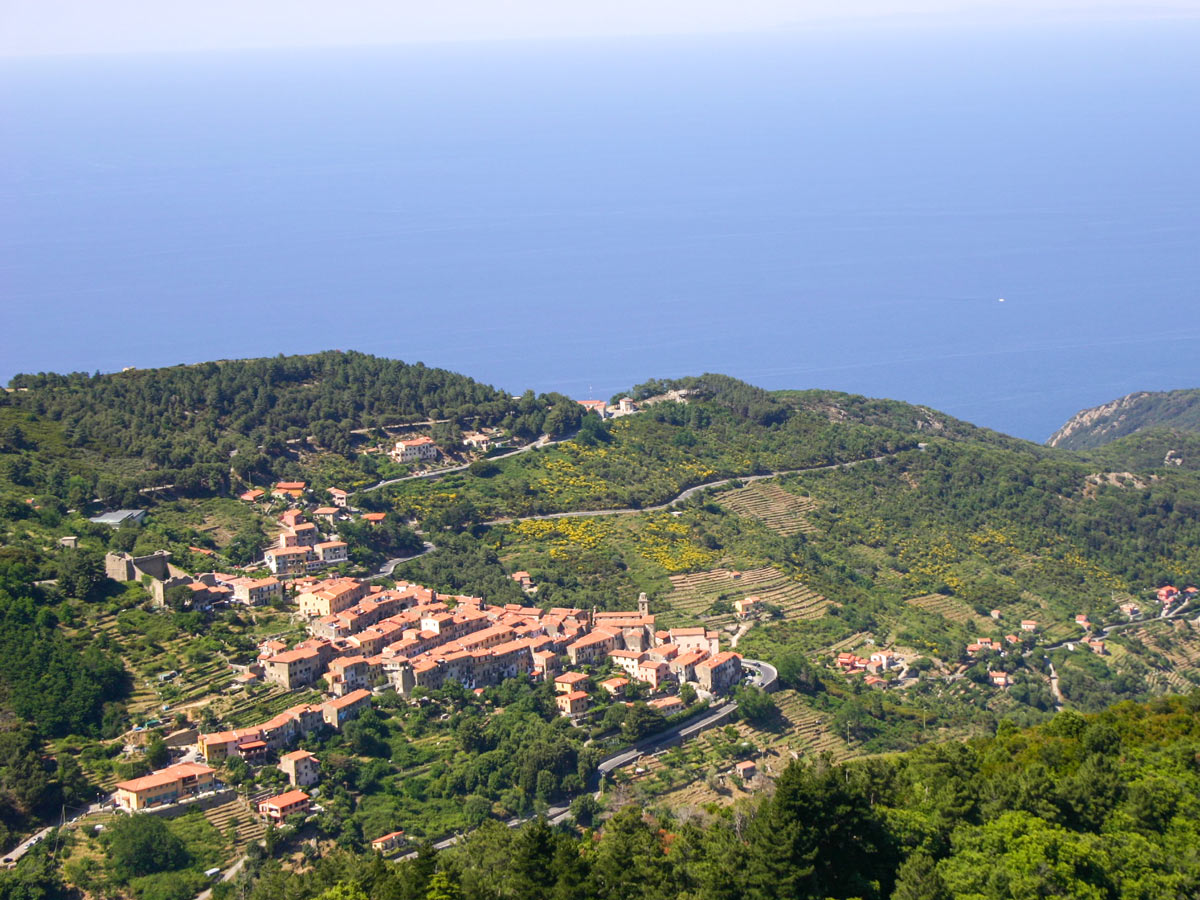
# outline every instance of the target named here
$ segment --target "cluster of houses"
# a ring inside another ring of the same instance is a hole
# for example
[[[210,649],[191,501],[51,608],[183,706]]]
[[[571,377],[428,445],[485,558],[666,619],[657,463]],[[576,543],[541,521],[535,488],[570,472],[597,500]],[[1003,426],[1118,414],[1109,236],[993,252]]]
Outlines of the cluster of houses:
[[[255,765],[274,758],[291,785],[287,792],[258,801],[258,813],[275,824],[311,811],[312,796],[304,789],[320,781],[319,761],[310,751],[287,748],[308,734],[325,729],[338,730],[371,706],[372,687],[389,682],[403,695],[418,687],[437,689],[451,679],[476,690],[505,678],[523,676],[554,682],[557,707],[565,716],[579,716],[591,709],[590,678],[580,666],[617,668],[624,674],[599,681],[597,688],[611,698],[623,697],[633,680],[645,683],[657,696],[648,704],[667,715],[684,709],[683,701],[662,689],[689,681],[714,695],[727,691],[742,678],[741,656],[719,649],[717,633],[701,627],[658,630],[643,594],[636,610],[608,612],[570,608],[541,609],[514,604],[490,606],[477,597],[441,595],[420,585],[400,584],[389,590],[353,578],[309,579],[295,582],[297,608],[307,619],[310,636],[292,648],[277,640],[264,641],[257,659],[239,677],[297,689],[324,679],[331,699],[293,706],[255,726],[197,735],[196,749],[202,762],[177,764],[117,785],[116,806],[132,812],[176,802],[221,787],[213,767],[235,757]],[[405,843],[399,830],[372,841],[373,848],[385,853]]]
[[[608,661],[627,672],[629,676],[617,676],[600,681],[597,687],[609,697],[618,698],[625,696],[632,679],[646,684],[655,691],[668,682],[693,682],[713,694],[725,692],[739,681],[742,673],[741,656],[731,651],[717,652],[711,647],[683,648],[698,645],[697,637],[707,643],[710,632],[698,629],[675,629],[655,634],[664,640],[646,652],[627,650],[610,650],[607,655]],[[592,703],[591,695],[584,689],[590,679],[581,671],[569,671],[554,678],[557,708],[564,715],[573,717],[588,712]],[[648,700],[647,705],[667,715],[683,711],[685,706],[681,698],[674,694]]]
[[[348,562],[348,544],[339,540],[327,540],[315,523],[307,521],[304,512],[290,508],[280,516],[282,529],[277,539],[277,546],[264,551],[264,559],[272,574],[285,576],[303,574],[330,566]],[[335,507],[320,508],[314,513],[331,522],[338,511]]]
[[[1178,602],[1194,599],[1196,594],[1200,592],[1200,590],[1193,585],[1181,590],[1172,585],[1165,585],[1157,590],[1156,594],[1158,601],[1166,607],[1169,607]]]
[[[319,765],[315,756],[306,750],[280,751],[309,733],[323,729],[339,730],[370,706],[370,691],[360,690],[317,704],[299,704],[254,727],[198,735],[196,748],[204,763],[180,763],[116,785],[115,801],[118,808],[132,812],[172,803],[219,787],[214,771],[208,764],[218,764],[235,757],[251,763],[262,763],[272,754],[278,754],[278,766],[295,788],[309,786],[319,781]],[[292,811],[286,811],[275,819],[286,817]]]
[[[601,418],[612,418],[631,414],[639,411],[638,405],[630,397],[623,397],[614,405],[601,400],[583,400],[577,401],[585,411],[596,413]]]
[[[323,679],[334,697],[389,682],[403,696],[419,687],[435,691],[451,680],[474,690],[514,677],[552,678],[565,667],[612,664],[656,692],[671,683],[693,681],[712,694],[727,690],[741,675],[740,656],[720,653],[717,633],[703,628],[657,629],[643,597],[637,611],[602,612],[571,608],[542,609],[518,604],[490,605],[478,597],[441,595],[420,585],[401,584],[389,590],[350,577],[297,582],[295,600],[300,614],[308,618],[310,637],[290,648],[278,641],[265,642],[256,663],[245,674],[293,690]]]
[[[881,676],[888,671],[903,667],[905,661],[890,650],[879,650],[864,658],[850,652],[839,653],[834,660],[835,666],[847,675],[863,674],[867,685],[873,687],[883,687],[887,682]]]
[[[666,401],[684,403],[688,402],[689,390],[685,389],[672,389],[663,394],[647,398],[639,404],[629,397],[624,397],[614,404],[610,404],[602,400],[581,400],[577,401],[586,411],[593,412],[603,418],[614,418],[639,412],[642,408]]]

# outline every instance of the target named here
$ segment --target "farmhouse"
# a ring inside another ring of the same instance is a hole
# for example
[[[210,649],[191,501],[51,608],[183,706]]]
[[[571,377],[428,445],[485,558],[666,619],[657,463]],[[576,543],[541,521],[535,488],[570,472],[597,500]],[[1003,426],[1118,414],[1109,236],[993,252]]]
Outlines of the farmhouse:
[[[567,672],[555,678],[554,683],[556,692],[561,693],[569,693],[578,690],[580,685],[587,680],[587,675],[581,672]]]
[[[573,691],[556,695],[556,704],[562,715],[574,716],[586,711],[589,707],[590,703],[589,695],[582,691]]]
[[[300,499],[303,495],[307,486],[306,482],[300,481],[283,481],[275,484],[272,490],[272,496],[283,498]]]
[[[405,843],[405,832],[402,830],[397,830],[372,840],[371,845],[372,850],[381,853],[386,853],[396,849]]]

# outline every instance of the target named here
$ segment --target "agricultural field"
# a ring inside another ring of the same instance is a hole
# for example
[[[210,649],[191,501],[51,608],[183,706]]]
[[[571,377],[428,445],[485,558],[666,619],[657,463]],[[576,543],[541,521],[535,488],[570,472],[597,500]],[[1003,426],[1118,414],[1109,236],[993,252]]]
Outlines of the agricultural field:
[[[722,493],[718,499],[720,505],[736,515],[759,520],[774,532],[788,537],[801,533],[810,534],[816,530],[808,516],[817,506],[817,502],[809,497],[801,497],[786,490],[774,481],[759,481],[745,487]]]
[[[1139,627],[1124,630],[1120,639],[1107,641],[1107,648],[1114,668],[1123,671],[1136,671],[1141,673],[1151,690],[1157,693],[1187,693],[1195,690],[1200,681],[1200,626],[1185,619],[1167,620],[1152,620]],[[1130,652],[1131,648],[1138,651],[1135,658]]]
[[[784,620],[804,620],[820,618],[831,602],[798,580],[769,565],[742,571],[721,568],[693,574],[671,576],[672,591],[662,599],[670,614],[680,617],[680,621],[693,622],[698,620],[711,627],[724,626],[734,621],[733,601],[748,596],[758,596],[764,603],[780,608]]]
[[[938,593],[931,593],[912,598],[905,601],[910,605],[922,610],[941,616],[947,620],[979,630],[993,631],[997,626],[996,622],[975,612],[963,601],[952,596]]]

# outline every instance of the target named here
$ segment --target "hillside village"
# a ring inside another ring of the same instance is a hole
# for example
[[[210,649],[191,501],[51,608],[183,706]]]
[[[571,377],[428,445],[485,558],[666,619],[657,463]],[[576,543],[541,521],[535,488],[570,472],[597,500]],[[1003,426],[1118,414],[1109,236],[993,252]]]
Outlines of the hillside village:
[[[292,790],[258,801],[259,814],[274,824],[309,811],[320,769],[313,752],[290,748],[310,734],[339,730],[371,706],[373,697],[386,690],[412,701],[453,682],[477,694],[510,678],[553,683],[559,714],[572,721],[585,720],[596,703],[619,702],[635,689],[647,706],[667,716],[687,711],[679,689],[686,684],[698,700],[711,701],[730,691],[743,677],[742,656],[720,648],[720,633],[704,626],[658,628],[644,593],[633,611],[488,604],[482,597],[450,594],[403,582],[388,586],[345,575],[321,577],[321,569],[347,563],[346,546],[331,529],[355,516],[377,525],[386,515],[350,509],[346,491],[328,490],[329,506],[313,506],[305,482],[279,482],[270,491],[248,491],[239,499],[254,504],[269,496],[288,506],[278,517],[280,533],[261,561],[272,573],[267,577],[211,572],[192,576],[171,565],[168,551],[140,557],[113,551],[104,559],[107,576],[118,581],[142,580],[159,606],[167,605],[167,593],[182,591],[184,607],[202,611],[238,605],[250,608],[271,605],[288,609],[308,634],[292,644],[274,638],[262,642],[255,660],[236,665],[235,690],[263,683],[294,693],[317,688],[326,699],[296,704],[253,725],[197,733],[191,759],[115,785],[113,806],[131,812],[170,804],[220,788],[218,767],[236,758],[253,767],[272,763],[286,774]],[[966,646],[965,657],[946,677],[960,678],[974,662],[987,661],[986,685],[1003,690],[1013,685],[1012,667],[1004,660],[1028,657],[1038,645],[1050,650],[1037,621],[1026,619],[1004,637],[980,636]],[[902,655],[893,648],[868,648],[830,653],[828,667],[873,688],[902,688],[918,681],[911,654]],[[1079,638],[1053,644],[1105,654],[1104,631],[1078,614]],[[1159,615],[1168,616],[1195,598],[1198,589],[1167,586],[1156,591]],[[736,620],[747,628],[771,612],[759,597],[749,594],[732,603]],[[1141,621],[1142,609],[1132,600],[1119,607],[1127,622]],[[527,571],[511,573],[528,596],[538,590]],[[1002,612],[993,609],[991,619],[1002,629]]]
[[[372,693],[391,688],[404,697],[439,689],[450,679],[475,692],[511,677],[554,682],[559,709],[565,717],[577,718],[589,712],[593,696],[585,689],[592,673],[614,668],[626,675],[598,682],[605,697],[621,697],[632,681],[647,686],[650,706],[671,715],[685,706],[676,694],[681,684],[692,683],[701,699],[725,694],[742,677],[741,656],[718,648],[718,634],[701,627],[657,630],[644,598],[637,611],[605,611],[489,605],[479,597],[445,596],[416,585],[401,584],[388,590],[350,577],[321,580],[300,579],[291,583],[297,614],[305,618],[310,636],[290,648],[280,641],[265,641],[256,661],[240,668],[242,685],[260,680],[292,691],[318,684],[330,697],[321,704],[300,704],[252,727],[198,734],[196,755],[207,764],[238,757],[253,765],[277,757],[296,788],[310,785],[311,770],[300,764],[308,757],[282,752],[297,739],[321,728],[339,729],[370,706]],[[213,771],[189,763],[116,785],[115,805],[133,812],[213,788]]]
[[[269,491],[248,491],[239,499],[254,504],[269,498],[286,503],[275,544],[264,552],[260,565],[270,569],[269,577],[211,572],[192,576],[172,565],[167,550],[140,557],[117,551],[105,556],[105,574],[114,581],[141,581],[160,607],[169,605],[204,612],[231,607],[281,606],[303,623],[308,636],[292,644],[272,638],[261,643],[256,660],[235,666],[234,690],[262,684],[294,692],[318,688],[327,699],[297,704],[252,726],[197,733],[192,758],[114,785],[113,807],[132,812],[169,805],[221,788],[218,767],[236,758],[251,766],[273,764],[286,774],[293,790],[258,801],[257,809],[266,820],[277,823],[309,812],[312,795],[303,791],[318,780],[318,767],[312,752],[288,748],[311,734],[339,730],[371,706],[373,695],[391,690],[403,698],[415,698],[454,682],[475,693],[513,677],[553,683],[559,713],[572,721],[586,719],[595,702],[619,702],[638,685],[637,696],[666,717],[686,711],[679,687],[690,684],[693,697],[708,701],[728,692],[742,677],[741,656],[720,649],[718,633],[704,627],[658,629],[644,594],[636,610],[620,611],[490,604],[478,596],[448,595],[403,581],[390,587],[347,576],[320,577],[320,569],[347,563],[346,546],[331,530],[358,513],[348,506],[346,491],[328,490],[330,506],[312,506],[305,482],[279,482]],[[537,593],[528,572],[514,572],[512,578],[529,596]],[[361,514],[370,525],[382,522],[384,514]]]
[[[625,702],[631,692],[665,717],[687,713],[682,686],[699,701],[714,701],[743,680],[742,656],[720,648],[720,633],[704,626],[659,629],[644,594],[633,611],[489,604],[479,596],[443,594],[417,584],[382,585],[347,576],[319,577],[322,556],[307,557],[305,567],[280,568],[264,579],[207,572],[194,578],[172,568],[165,552],[144,559],[111,552],[105,562],[108,577],[126,581],[141,576],[157,599],[168,590],[185,588],[190,607],[285,605],[308,634],[292,644],[276,639],[263,640],[254,661],[236,665],[235,689],[263,683],[291,692],[319,690],[325,699],[298,703],[253,725],[199,733],[181,762],[115,785],[113,807],[132,812],[173,804],[220,789],[220,767],[237,758],[252,768],[272,764],[286,775],[290,790],[256,800],[257,812],[269,823],[295,822],[312,810],[320,771],[318,756],[294,745],[310,735],[338,731],[372,706],[373,697],[387,690],[412,702],[453,682],[477,694],[510,678],[553,683],[558,711],[571,722],[583,722],[597,703]],[[1003,690],[1013,686],[1012,665],[1041,646],[1038,622],[1026,619],[1002,638],[981,635],[966,647],[965,659],[944,677],[960,678],[974,662],[987,662],[986,685]],[[912,656],[870,647],[858,652],[843,650],[828,657],[831,671],[862,677],[867,688],[903,688],[918,682]],[[336,505],[307,510],[293,506],[280,515],[278,546],[264,554],[269,564],[277,550],[311,550],[341,543],[326,540],[309,515],[327,525],[350,513]],[[1057,641],[1054,645],[1105,653],[1104,630],[1078,615],[1075,624],[1082,634],[1076,641]],[[1196,597],[1196,587],[1158,589],[1159,615],[1170,616]],[[735,617],[747,627],[768,613],[759,597],[750,594],[734,602]],[[274,490],[296,502],[303,496],[303,484],[283,483]],[[1129,624],[1142,620],[1142,609],[1129,601],[1120,607]],[[528,595],[537,593],[528,571],[511,574]],[[404,845],[403,831],[383,835],[391,851]],[[737,771],[749,779],[754,763],[742,760]],[[991,619],[1002,629],[1002,612],[993,609]]]

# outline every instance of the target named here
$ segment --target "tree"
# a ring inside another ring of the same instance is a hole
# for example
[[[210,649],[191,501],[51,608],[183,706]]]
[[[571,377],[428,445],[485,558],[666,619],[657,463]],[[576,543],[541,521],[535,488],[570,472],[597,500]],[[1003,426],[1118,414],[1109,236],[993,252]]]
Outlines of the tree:
[[[193,599],[193,592],[188,585],[173,585],[164,591],[164,601],[166,606],[172,610],[179,611],[186,609]]]
[[[449,875],[445,871],[433,873],[429,881],[429,885],[425,895],[426,900],[459,900],[462,895],[461,890],[456,882],[452,881]]]
[[[156,769],[165,765],[169,760],[170,756],[168,747],[162,737],[154,733],[148,740],[144,750],[145,760],[152,769]]]
[[[930,854],[923,849],[918,849],[900,866],[896,886],[891,896],[891,900],[950,900],[950,895],[936,868],[936,862]]]
[[[816,671],[805,655],[800,652],[792,651],[780,655],[775,662],[781,684],[786,687],[803,692],[810,693],[817,689],[820,685],[820,681]]]
[[[102,559],[99,553],[81,548],[73,548],[64,551],[58,561],[58,579],[59,587],[66,596],[82,600],[87,600],[92,598],[101,584],[106,580]]]
[[[749,722],[759,723],[767,721],[778,713],[777,707],[771,696],[759,688],[749,685],[738,685],[734,691],[734,698],[738,705],[739,713]]]
[[[104,834],[109,869],[118,881],[125,882],[132,878],[181,868],[188,863],[189,857],[183,841],[173,833],[163,819],[153,815],[136,814],[114,820]]]
[[[28,815],[35,809],[54,797],[50,776],[41,760],[41,748],[36,733],[28,727],[0,731],[0,812],[7,806],[22,815]]]
[[[652,708],[643,702],[639,702],[628,708],[622,727],[622,737],[627,741],[633,742],[663,729],[666,725],[665,718],[659,709]]]
[[[319,894],[315,900],[369,900],[368,896],[358,884],[340,882]]]
[[[26,448],[26,438],[22,429],[15,423],[11,423],[0,430],[0,451],[15,452]]]
[[[574,798],[570,805],[570,811],[572,816],[579,825],[590,826],[594,817],[602,808],[600,804],[591,793],[586,793]]]

